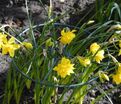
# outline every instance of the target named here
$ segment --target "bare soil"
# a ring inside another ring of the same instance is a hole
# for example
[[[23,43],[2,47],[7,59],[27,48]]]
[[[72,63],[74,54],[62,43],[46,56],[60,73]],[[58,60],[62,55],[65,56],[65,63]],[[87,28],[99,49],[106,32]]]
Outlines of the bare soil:
[[[54,17],[60,16],[66,11],[68,11],[64,17],[58,20],[58,22],[65,23],[73,25],[77,24],[80,20],[81,20],[80,24],[85,22],[86,21],[93,15],[95,8],[95,0],[65,0],[65,2],[63,3],[58,0],[53,0],[53,17],[50,18],[56,18]],[[8,24],[17,30],[18,34],[19,33],[27,27],[28,27],[28,22],[26,9],[24,0],[0,0],[0,9],[1,7],[0,14],[0,24],[1,26],[7,24]],[[28,3],[29,10],[31,17],[32,20],[34,24],[43,23],[48,19],[47,13],[46,11],[48,10],[49,6],[49,0],[42,0],[42,3],[39,2],[39,0],[29,0]],[[8,68],[9,64],[11,59],[7,56],[1,56],[1,53],[0,56],[0,84],[1,82],[0,90],[0,103],[2,103],[2,99],[3,97],[1,95],[4,93],[5,77],[7,73],[5,73]],[[27,90],[26,87],[24,91],[22,97],[21,104],[25,104],[26,100],[29,104],[34,104],[33,101],[32,97],[33,95],[33,90]],[[119,88],[114,90],[109,93],[109,97],[110,97],[114,104],[119,104],[121,103],[120,92],[121,94],[120,86]],[[85,98],[84,104],[89,104],[91,100],[95,99],[97,96],[101,94],[97,86],[96,88],[90,91]],[[102,89],[107,90],[116,86],[106,82],[100,86]],[[98,101],[97,104],[110,104],[109,100],[105,97],[100,100],[102,101]],[[3,69],[3,66],[7,66],[5,67]],[[85,15],[86,13],[86,17],[85,19]],[[13,104],[12,102],[11,104]]]

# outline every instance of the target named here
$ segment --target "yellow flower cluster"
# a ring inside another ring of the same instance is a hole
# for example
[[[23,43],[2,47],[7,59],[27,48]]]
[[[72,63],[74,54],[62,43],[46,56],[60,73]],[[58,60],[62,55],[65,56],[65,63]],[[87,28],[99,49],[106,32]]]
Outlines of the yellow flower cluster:
[[[121,82],[121,63],[118,64],[118,70],[117,68],[116,74],[115,74],[112,76],[113,80],[116,84],[120,84]]]
[[[4,55],[8,54],[12,57],[14,57],[15,51],[16,50],[20,48],[20,44],[18,44],[15,42],[15,38],[13,36],[9,39],[7,39],[7,35],[5,34],[0,33],[0,49],[2,49],[2,55]],[[21,44],[27,48],[32,49],[33,48],[32,44],[27,42],[24,42]]]
[[[60,61],[57,66],[55,66],[53,70],[57,71],[58,75],[62,77],[63,78],[67,77],[65,76],[72,74],[70,73],[75,73],[72,71],[76,68],[74,68],[74,64],[71,64],[71,61],[68,59],[64,57],[60,60]],[[74,31],[75,32],[77,31],[75,30],[69,31],[71,30],[65,31],[64,28],[61,32],[61,34],[60,38],[59,38],[61,43],[65,45],[68,44],[72,43],[71,42],[75,37]]]
[[[90,45],[90,53],[91,51],[94,56],[94,60],[98,63],[100,63],[100,60],[101,62],[104,58],[104,50],[98,50],[100,49],[100,45],[96,44],[98,43],[94,43]]]
[[[74,64],[72,64],[70,60],[64,57],[63,57],[60,62],[59,62],[57,66],[54,67],[54,70],[57,71],[58,75],[59,75],[63,78],[67,77],[65,76],[72,74],[70,73],[75,73],[72,71],[76,68],[74,68]]]
[[[70,43],[75,37],[74,31],[75,32],[77,31],[75,30],[71,30],[73,31],[67,30],[69,31],[64,31],[64,29],[61,31],[60,42],[65,45],[67,44],[71,44]]]
[[[4,55],[10,53],[8,54],[12,57],[14,57],[14,51],[20,48],[20,45],[15,43],[15,39],[16,38],[12,37],[9,39],[7,39],[7,35],[0,33],[0,49],[2,49],[2,54]]]
[[[98,63],[100,63],[104,58],[104,50],[99,50],[100,48],[100,44],[99,46],[96,42],[90,45],[90,51],[93,55],[94,56],[94,60]],[[89,58],[80,56],[77,56],[78,61],[79,59],[80,64],[84,66],[85,67],[89,66],[90,64],[91,66],[91,62]]]

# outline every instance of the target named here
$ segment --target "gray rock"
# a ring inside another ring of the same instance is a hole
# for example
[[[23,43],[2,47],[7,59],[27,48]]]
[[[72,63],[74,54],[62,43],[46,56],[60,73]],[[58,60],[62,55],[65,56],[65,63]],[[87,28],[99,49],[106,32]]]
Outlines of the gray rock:
[[[5,55],[2,55],[0,52],[0,74],[1,74],[7,71],[10,65],[11,59],[9,56]]]

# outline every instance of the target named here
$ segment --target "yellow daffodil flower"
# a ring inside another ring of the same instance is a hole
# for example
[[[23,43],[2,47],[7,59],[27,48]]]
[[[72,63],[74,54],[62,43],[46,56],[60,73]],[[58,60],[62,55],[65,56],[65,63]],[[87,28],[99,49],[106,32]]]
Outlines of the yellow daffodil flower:
[[[118,55],[119,57],[121,54],[121,40],[119,40],[119,47],[120,47]]]
[[[70,73],[75,73],[72,71],[76,68],[74,68],[74,64],[71,64],[71,61],[68,59],[64,57],[63,57],[60,62],[59,62],[57,66],[55,66],[53,70],[57,71],[58,75],[59,75],[63,78],[67,77],[65,76],[72,74]]]
[[[119,73],[117,73],[112,76],[113,80],[113,82],[117,83],[115,84],[120,84],[121,82],[121,74]]]
[[[103,73],[101,75],[103,79],[109,81],[109,78],[107,74]]]
[[[119,40],[119,46],[121,49],[121,40]]]
[[[100,80],[103,84],[104,80],[105,80],[109,81],[109,77],[108,76],[105,72],[101,71],[98,72]]]
[[[116,74],[113,74],[112,76],[113,80],[116,84],[120,84],[121,82],[121,63],[118,63],[118,69],[116,70]]]
[[[117,73],[121,74],[121,63],[118,63],[118,66]]]
[[[77,56],[78,61],[79,59],[80,64],[86,67],[89,65],[91,65],[90,59],[88,58],[83,57],[79,56]]]
[[[7,41],[6,40],[5,44],[3,44],[2,49],[2,54],[4,55],[8,53],[10,53],[8,54],[12,57],[14,57],[14,51],[20,48],[20,45],[19,45],[15,43],[15,39],[16,38],[12,37]]]
[[[73,33],[77,30],[68,31],[70,30],[66,31],[64,31],[64,29],[61,31],[60,42],[65,45],[67,44],[71,44],[69,43],[75,38],[75,34]]]
[[[28,49],[33,49],[33,47],[31,43],[27,42],[23,42],[22,44]]]
[[[121,49],[119,49],[118,57],[119,56],[121,55]]]
[[[6,42],[7,42],[7,35],[0,33],[0,49],[1,49],[3,44]]]
[[[99,62],[102,61],[104,58],[104,50],[99,50],[101,51],[98,51],[94,57],[94,59],[97,63],[101,63]]]
[[[96,43],[92,43],[90,46],[90,53],[91,51],[93,55],[94,54],[99,50],[100,46],[101,45],[99,45],[95,42]]]

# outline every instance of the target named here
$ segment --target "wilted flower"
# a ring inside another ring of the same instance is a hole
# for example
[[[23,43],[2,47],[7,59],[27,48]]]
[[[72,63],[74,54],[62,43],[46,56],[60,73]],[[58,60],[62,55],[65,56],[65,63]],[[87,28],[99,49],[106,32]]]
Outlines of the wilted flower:
[[[64,28],[61,32],[60,41],[61,43],[67,45],[65,44],[70,44],[71,41],[75,38],[75,34],[73,33],[77,30],[71,30],[73,31],[67,30],[69,31],[64,31]]]
[[[114,29],[116,29],[121,30],[121,25],[119,24],[115,25],[114,24]]]
[[[14,51],[20,48],[20,45],[19,45],[15,43],[15,39],[16,38],[12,37],[2,45],[2,54],[4,55],[8,53],[10,53],[8,54],[12,57],[14,57]]]
[[[53,70],[57,71],[58,75],[59,75],[63,78],[67,77],[65,76],[72,74],[70,73],[75,73],[72,71],[76,68],[74,68],[74,64],[71,64],[71,61],[68,59],[64,57],[63,57],[60,62],[59,62],[57,66],[55,66]]]
[[[23,42],[22,44],[28,49],[32,49],[33,47],[31,43],[27,42]]]
[[[104,50],[99,50],[101,51],[98,51],[94,57],[94,59],[97,63],[101,63],[99,62],[102,61],[104,58]]]
[[[108,31],[109,32],[115,29],[120,30],[121,30],[121,25],[119,24],[115,25],[114,25],[109,28]]]
[[[99,46],[96,42],[92,44],[91,43],[90,49],[90,53],[91,51],[93,55],[94,54],[99,50],[100,46],[100,44]]]
[[[110,57],[111,57],[114,63],[118,63],[118,61],[115,57],[110,54],[107,55]]]
[[[92,20],[90,20],[86,23],[89,25],[94,23],[96,21]]]
[[[88,58],[83,57],[79,56],[77,56],[78,61],[79,59],[80,64],[86,67],[89,65],[91,65],[90,59]]]

